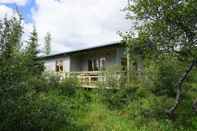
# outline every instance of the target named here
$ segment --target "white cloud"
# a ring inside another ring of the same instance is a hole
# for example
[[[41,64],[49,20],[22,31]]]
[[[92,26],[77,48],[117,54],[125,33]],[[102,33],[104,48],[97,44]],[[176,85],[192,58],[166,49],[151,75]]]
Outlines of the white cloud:
[[[2,5],[0,5],[0,19],[3,19],[5,17],[9,18],[15,15],[15,11],[12,9],[6,6]]]
[[[28,0],[0,0],[0,3],[10,3],[8,4],[16,3],[18,5],[25,5],[26,4]]]
[[[127,0],[62,0],[59,2],[56,0],[36,0],[37,9],[33,11],[33,19],[36,25],[38,32],[40,36],[40,43],[43,43],[43,39],[47,31],[52,33],[52,47],[53,53],[62,52],[69,50],[87,47],[88,46],[93,46],[119,40],[119,35],[116,33],[119,31],[123,31],[127,30],[129,25],[125,18],[125,13],[121,11],[127,4]]]
[[[25,43],[30,37],[30,35],[33,30],[33,24],[31,23],[24,23],[24,21],[22,21],[23,29],[24,33],[22,37],[22,41],[23,41],[25,45],[27,43]]]

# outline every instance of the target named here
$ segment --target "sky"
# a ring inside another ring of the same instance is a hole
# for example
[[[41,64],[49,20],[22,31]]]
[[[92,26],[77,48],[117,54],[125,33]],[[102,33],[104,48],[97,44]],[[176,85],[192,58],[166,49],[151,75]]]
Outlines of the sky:
[[[128,30],[130,26],[130,21],[125,19],[126,13],[122,11],[127,4],[127,0],[0,0],[0,19],[4,18],[5,16],[10,17],[16,15],[15,12],[16,8],[22,14],[23,18],[24,34],[23,39],[27,40],[34,26],[36,27],[39,37],[39,48],[42,49],[44,48],[44,38],[47,32],[50,32],[52,36],[51,46],[52,50],[52,54],[73,50],[106,44],[113,42],[120,41],[121,39],[118,32],[123,32]]]

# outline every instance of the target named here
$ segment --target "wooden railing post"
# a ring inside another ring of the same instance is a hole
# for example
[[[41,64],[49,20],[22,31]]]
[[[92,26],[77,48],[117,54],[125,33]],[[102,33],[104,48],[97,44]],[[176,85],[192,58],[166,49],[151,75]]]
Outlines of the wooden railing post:
[[[88,84],[89,85],[91,85],[91,76],[88,76],[89,81]]]
[[[101,82],[104,86],[107,78],[107,74],[106,73],[108,72],[100,71],[88,71],[86,72],[68,72],[64,73],[65,78],[77,77],[76,78],[78,79],[82,86],[86,87],[86,86],[90,87],[94,87],[97,85],[94,83],[99,82]],[[114,76],[112,77],[116,77],[116,80],[119,81],[123,72],[114,72],[111,74],[109,74]]]

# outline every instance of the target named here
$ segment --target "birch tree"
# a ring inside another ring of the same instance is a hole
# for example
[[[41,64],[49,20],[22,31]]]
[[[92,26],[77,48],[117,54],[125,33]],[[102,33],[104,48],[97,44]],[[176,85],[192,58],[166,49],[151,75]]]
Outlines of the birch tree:
[[[161,55],[166,54],[170,54],[177,57],[177,59],[186,65],[185,69],[180,77],[177,81],[174,87],[176,91],[175,103],[173,104],[171,108],[166,111],[170,117],[174,117],[177,108],[181,103],[184,85],[184,83],[189,77],[192,71],[196,70],[197,60],[197,1],[195,0],[133,0],[131,5],[130,3],[128,10],[128,18],[137,22],[138,24],[134,27],[135,32],[131,31],[126,33],[126,38],[129,38],[130,42],[128,42],[131,47],[139,47],[137,48],[138,53],[142,54],[145,56],[147,56],[155,54],[155,60]],[[196,111],[196,102],[194,101],[193,107]],[[134,36],[132,35],[137,32],[137,35]],[[147,53],[148,49],[150,51]]]

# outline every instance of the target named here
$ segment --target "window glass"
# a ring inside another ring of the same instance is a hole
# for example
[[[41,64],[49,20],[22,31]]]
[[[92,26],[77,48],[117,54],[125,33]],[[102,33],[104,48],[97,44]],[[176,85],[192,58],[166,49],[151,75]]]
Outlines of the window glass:
[[[103,57],[104,58],[100,58],[100,70],[105,70],[105,63],[106,59]]]
[[[93,71],[92,61],[90,60],[88,60],[88,71]]]
[[[94,71],[98,71],[99,68],[97,66],[97,59],[92,60],[94,61],[94,66],[93,64],[94,70]]]
[[[105,63],[106,59],[103,57],[101,58],[100,58],[88,60],[88,71],[93,71],[104,70],[105,68]]]
[[[56,72],[63,72],[64,70],[63,64],[63,60],[56,60],[56,70],[55,68]]]

